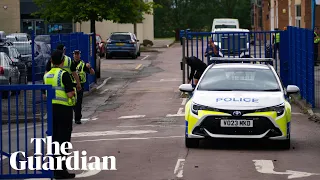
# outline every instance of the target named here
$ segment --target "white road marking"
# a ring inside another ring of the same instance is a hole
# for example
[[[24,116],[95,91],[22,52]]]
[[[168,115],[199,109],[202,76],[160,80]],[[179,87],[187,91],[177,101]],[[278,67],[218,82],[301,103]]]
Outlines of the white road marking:
[[[295,115],[305,115],[302,113],[297,113],[293,112],[290,114]]]
[[[165,125],[137,125],[133,126],[118,126],[116,127],[123,128],[127,128],[142,127],[162,127]],[[170,127],[185,127],[185,125],[170,125]]]
[[[141,137],[142,138],[138,137],[126,138],[121,138],[105,139],[98,139],[88,140],[72,141],[72,143],[79,142],[79,143],[84,142],[92,142],[107,141],[125,140],[143,140],[156,139],[160,139],[181,138],[186,137],[184,136],[168,136],[166,137],[143,137],[145,138]]]
[[[99,118],[92,118],[91,121],[94,121],[98,119]]]
[[[150,56],[151,55],[146,55],[145,57],[140,60],[144,60]]]
[[[99,89],[104,86],[107,82],[108,81],[112,78],[110,77],[108,77],[108,78],[104,80],[102,84],[97,87],[96,89]]]
[[[167,114],[166,117],[182,117],[186,115],[183,114]]]
[[[129,116],[122,116],[117,119],[125,119],[138,118],[142,118],[146,116],[144,115],[133,115]]]
[[[187,98],[183,98],[183,100],[181,104],[181,105],[185,105],[187,101]]]
[[[288,179],[298,178],[307,177],[314,175],[320,175],[320,174],[314,173],[310,173],[297,171],[287,170],[284,172],[278,172],[274,171],[274,165],[272,160],[253,160],[253,161],[255,165],[256,170],[261,173],[268,174],[288,175]]]
[[[181,178],[183,177],[183,169],[185,161],[185,159],[178,159],[177,163],[174,170],[174,175],[175,173],[176,177]]]
[[[109,91],[109,89],[104,89],[103,91],[98,94],[102,94],[106,92],[107,91]]]
[[[83,178],[93,176],[101,172],[101,170],[86,170],[81,173],[82,174],[77,174],[75,178]],[[87,165],[87,169],[89,166],[89,164],[92,164],[94,168],[96,165],[96,163],[90,163],[88,164]],[[100,163],[100,167],[104,166],[103,165],[103,163]]]
[[[179,114],[184,114],[183,111],[184,108],[179,108],[178,112],[176,113]]]
[[[160,82],[165,82],[163,81],[167,82],[171,82],[180,81],[182,80],[174,79],[160,79]]]
[[[2,160],[8,159],[7,158],[9,157],[2,155],[0,162]]]
[[[117,135],[131,135],[151,133],[155,133],[159,131],[149,130],[126,130],[124,131],[116,130],[114,131],[108,131],[88,132],[84,132],[72,133],[72,137],[87,137],[100,136]]]

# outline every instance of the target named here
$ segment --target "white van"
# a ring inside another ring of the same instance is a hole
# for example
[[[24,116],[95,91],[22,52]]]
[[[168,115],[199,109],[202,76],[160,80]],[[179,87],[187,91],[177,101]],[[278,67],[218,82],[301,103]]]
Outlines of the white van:
[[[240,27],[239,28],[239,23],[238,19],[222,18],[216,18],[218,19],[214,19],[213,22],[212,29],[212,33],[215,29],[228,28],[235,28],[239,29]]]
[[[252,58],[252,56],[249,52],[249,32],[251,32],[247,29],[227,28],[223,28],[225,29],[215,29],[213,32],[213,40],[215,45],[219,47],[219,52],[220,56],[224,57],[245,58]]]

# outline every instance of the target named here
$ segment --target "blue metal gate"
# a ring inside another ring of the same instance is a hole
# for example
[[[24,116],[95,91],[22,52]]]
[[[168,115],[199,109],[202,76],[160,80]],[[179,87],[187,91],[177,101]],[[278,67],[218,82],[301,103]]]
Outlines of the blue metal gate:
[[[221,57],[250,58],[273,58],[274,62],[273,66],[281,78],[284,85],[286,86],[290,84],[296,85],[301,89],[300,96],[309,104],[313,107],[320,106],[320,97],[318,102],[315,94],[315,79],[314,72],[313,31],[309,29],[300,28],[288,26],[286,31],[255,31],[230,29],[218,30],[215,32],[192,32],[188,30],[180,32],[180,39],[184,39],[185,48],[183,48],[183,57],[187,57],[194,56],[203,61],[208,65],[212,63],[209,56],[205,57],[205,53],[208,47],[209,40],[213,40],[214,44],[219,47],[219,54]],[[275,45],[275,37],[278,32],[280,34],[280,43]],[[183,76],[184,77],[189,74],[189,68],[187,65],[186,72]]]
[[[7,86],[0,86],[0,109],[2,113],[0,115],[0,157],[1,155],[0,164],[0,179],[12,179],[35,178],[53,178],[53,172],[44,170],[39,171],[27,169],[30,162],[26,157],[35,157],[35,143],[31,144],[31,138],[44,138],[47,136],[52,136],[52,99],[54,96],[52,86],[46,85],[11,85]],[[18,152],[19,151],[25,152],[25,158],[21,154],[13,161],[17,161],[17,167],[20,169],[22,161],[26,161],[26,169],[24,170],[14,170],[10,163],[10,157],[14,158],[11,153]],[[41,95],[42,91],[47,91],[48,94],[46,98]],[[45,146],[42,143],[42,154],[46,154]]]

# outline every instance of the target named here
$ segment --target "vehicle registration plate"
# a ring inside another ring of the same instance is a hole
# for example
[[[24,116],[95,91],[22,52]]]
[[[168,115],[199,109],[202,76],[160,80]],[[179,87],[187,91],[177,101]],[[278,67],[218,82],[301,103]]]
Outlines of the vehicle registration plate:
[[[125,44],[123,43],[116,43],[117,46],[123,46]]]
[[[221,120],[221,127],[253,127],[253,120]]]

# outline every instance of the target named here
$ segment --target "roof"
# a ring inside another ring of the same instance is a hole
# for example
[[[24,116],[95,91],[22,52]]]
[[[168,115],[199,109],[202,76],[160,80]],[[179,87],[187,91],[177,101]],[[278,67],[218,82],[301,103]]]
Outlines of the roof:
[[[110,34],[133,34],[130,32],[113,32]]]
[[[214,64],[212,67],[212,69],[225,68],[245,68],[262,69],[269,69],[268,65],[264,64],[258,64],[242,63],[223,63],[219,64]]]
[[[214,32],[251,32],[247,29],[235,28],[218,28],[220,29],[215,29]]]

